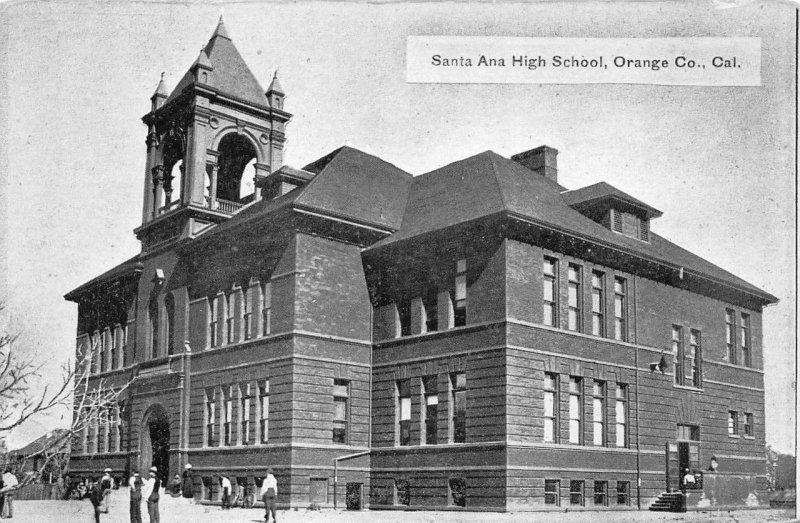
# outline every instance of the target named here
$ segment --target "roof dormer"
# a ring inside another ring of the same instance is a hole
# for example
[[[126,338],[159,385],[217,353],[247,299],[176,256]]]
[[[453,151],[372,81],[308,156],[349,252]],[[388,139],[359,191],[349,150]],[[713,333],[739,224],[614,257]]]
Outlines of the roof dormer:
[[[649,223],[652,218],[656,218],[662,215],[660,211],[620,190],[604,182],[600,182],[583,188],[562,193],[562,197],[569,206],[596,222],[615,232],[649,243]]]

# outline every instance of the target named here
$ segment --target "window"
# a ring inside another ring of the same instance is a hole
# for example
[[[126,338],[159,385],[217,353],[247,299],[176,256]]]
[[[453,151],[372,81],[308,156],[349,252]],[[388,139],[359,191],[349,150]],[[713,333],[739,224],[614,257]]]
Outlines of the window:
[[[260,443],[267,443],[269,438],[269,407],[270,403],[269,399],[270,387],[270,382],[268,378],[259,383],[259,425]]]
[[[425,332],[433,332],[438,330],[438,298],[436,290],[430,283],[431,286],[423,298],[423,306],[425,314]]]
[[[736,354],[735,337],[734,311],[730,309],[726,309],[725,313],[726,325],[726,341],[729,363],[736,364],[737,362]]]
[[[165,299],[166,319],[167,350],[167,354],[170,355],[174,354],[175,346],[175,306],[173,294],[168,293]]]
[[[251,401],[251,386],[248,382],[240,386],[240,434],[241,444],[246,445],[250,443],[250,433]]]
[[[630,488],[630,483],[627,481],[617,481],[616,487],[617,493],[617,505],[628,505],[630,501],[630,494],[629,496]]]
[[[750,314],[741,313],[740,332],[741,337],[740,341],[742,356],[742,364],[748,367],[752,366],[751,355],[750,324]]]
[[[394,487],[395,487],[394,498],[396,505],[410,505],[410,490],[409,481],[402,479],[396,479]]]
[[[151,358],[156,358],[158,355],[159,323],[159,313],[157,300],[153,299],[150,303],[149,310],[150,338]]]
[[[584,505],[584,480],[570,480],[570,505]]]
[[[674,361],[674,382],[679,385],[683,385],[684,367],[684,360],[685,358],[683,342],[683,327],[673,325],[672,330],[672,349]]]
[[[622,234],[631,237],[639,239],[640,237],[641,227],[640,218],[637,216],[630,213],[622,212]]]
[[[466,267],[466,259],[459,259],[457,262],[455,284],[454,315],[454,327],[466,325],[466,310],[467,290]]]
[[[333,443],[347,443],[348,425],[349,382],[345,380],[335,379],[333,389],[334,411],[334,415],[332,439]]]
[[[122,362],[123,368],[133,361],[132,355],[129,355],[128,336],[128,324],[126,323],[121,326],[121,332]]]
[[[451,506],[466,507],[466,483],[464,478],[450,478],[448,483],[449,483],[450,502]]]
[[[464,443],[466,440],[466,378],[465,373],[456,373],[451,375],[451,379],[452,395],[451,399],[452,419],[451,423],[452,431],[452,443]]]
[[[625,279],[620,277],[614,277],[614,339],[621,341],[627,341],[628,337],[627,330],[627,283]]]
[[[691,425],[677,424],[677,439],[684,441],[700,441],[700,433],[699,426]]]
[[[271,287],[271,283],[269,281],[263,285],[262,291],[263,297],[262,320],[262,336],[268,335],[272,332],[271,327],[271,300],[272,296]]]
[[[605,382],[595,380],[593,383],[593,419],[592,423],[593,429],[593,444],[597,446],[604,446],[606,442],[605,427],[606,420],[605,419]]]
[[[119,352],[118,342],[119,342],[117,334],[118,332],[118,328],[116,325],[111,332],[111,345],[110,358],[109,369],[116,369],[118,365],[117,364],[117,360]]]
[[[627,426],[628,428],[627,389],[627,384],[617,383],[615,393],[615,425],[616,447],[627,447],[628,443]]]
[[[205,394],[206,396],[205,400],[206,406],[206,439],[205,437],[206,446],[211,447],[215,445],[215,433],[216,408],[216,398],[215,389],[211,388],[206,390]]]
[[[253,336],[252,308],[253,292],[251,287],[247,287],[244,293],[243,314],[243,318],[244,340],[250,340]]]
[[[122,438],[123,434],[122,419],[122,413],[124,409],[124,404],[121,402],[115,406],[114,413],[114,420],[115,429],[114,433],[115,443],[115,449],[118,451],[122,451]]]
[[[605,336],[604,310],[604,294],[605,276],[602,272],[594,271],[592,273],[592,334],[598,336]]]
[[[581,307],[580,307],[582,295],[581,288],[581,268],[573,264],[568,264],[568,329],[574,331],[580,331],[581,319]]]
[[[753,421],[754,423],[754,418],[752,413],[744,413],[744,435],[747,437],[754,437],[754,432],[753,428],[754,426]]]
[[[226,295],[226,336],[227,344],[231,344],[235,342],[235,296],[233,292]]]
[[[558,416],[558,374],[546,373],[544,379],[544,442],[558,442]]]
[[[228,446],[232,445],[236,442],[233,439],[233,413],[235,397],[234,396],[234,386],[229,387],[225,396],[224,411],[224,423],[223,427],[224,431],[224,444]]]
[[[398,314],[400,326],[400,336],[407,336],[411,334],[411,306],[410,301],[406,299],[402,299],[398,304]]]
[[[398,441],[399,445],[404,446],[411,444],[411,435],[410,431],[411,425],[411,404],[410,381],[409,379],[397,381],[397,387],[398,401],[397,405],[398,411],[398,430],[399,428]]]
[[[423,391],[425,403],[424,418],[424,432],[426,444],[437,444],[438,422],[438,376],[428,376],[423,378]]]
[[[209,298],[209,312],[210,316],[209,327],[209,346],[213,348],[218,345],[218,321],[219,303],[219,299],[216,295]]]
[[[583,416],[582,407],[582,395],[581,391],[582,385],[582,379],[577,377],[570,377],[569,384],[569,442],[575,444],[582,444],[582,420]]]
[[[98,371],[98,362],[100,359],[100,354],[101,350],[100,343],[100,336],[98,332],[92,334],[90,341],[90,354],[91,358],[90,367],[90,373],[95,375]]]
[[[559,506],[560,504],[560,480],[546,479],[545,482],[545,504]]]
[[[689,356],[690,368],[690,372],[687,378],[692,385],[693,386],[699,388],[702,386],[702,358],[701,335],[701,331],[694,329],[690,329],[690,352]]]
[[[739,432],[738,423],[738,411],[728,411],[728,434],[732,436],[738,436]]]
[[[545,257],[543,265],[543,301],[544,305],[543,314],[543,323],[553,327],[557,326],[557,304],[556,300],[557,294],[557,260]]]
[[[606,481],[594,481],[594,506],[605,506],[608,504],[607,502],[608,482]]]

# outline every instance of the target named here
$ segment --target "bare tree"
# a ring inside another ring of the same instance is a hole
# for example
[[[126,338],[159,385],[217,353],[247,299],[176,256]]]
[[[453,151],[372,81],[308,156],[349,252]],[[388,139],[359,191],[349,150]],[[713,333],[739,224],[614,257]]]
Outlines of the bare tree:
[[[76,438],[100,427],[118,427],[122,417],[120,397],[129,384],[110,386],[104,378],[93,376],[92,361],[99,355],[100,347],[97,339],[77,351],[76,359],[65,362],[56,373],[44,374],[45,363],[19,348],[17,335],[4,332],[0,334],[0,439],[32,418],[49,413],[60,407],[72,410],[72,420],[69,426],[44,442],[39,449],[26,456],[15,456],[14,463],[16,469],[20,471],[28,460],[37,463],[36,470],[22,478],[20,486],[37,478],[48,468],[61,469],[64,464],[64,448],[69,448]]]

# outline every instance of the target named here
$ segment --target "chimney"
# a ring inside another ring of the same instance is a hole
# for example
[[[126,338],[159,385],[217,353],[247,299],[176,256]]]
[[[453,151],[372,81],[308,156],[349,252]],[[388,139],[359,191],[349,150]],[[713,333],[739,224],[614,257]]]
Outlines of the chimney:
[[[533,149],[511,156],[512,160],[524,166],[538,174],[547,178],[557,183],[558,181],[557,160],[558,150],[549,146],[543,145]]]

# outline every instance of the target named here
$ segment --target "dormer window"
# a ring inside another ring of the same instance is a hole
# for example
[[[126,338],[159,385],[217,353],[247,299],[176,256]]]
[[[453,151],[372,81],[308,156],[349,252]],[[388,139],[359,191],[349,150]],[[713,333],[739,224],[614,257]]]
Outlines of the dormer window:
[[[650,220],[663,215],[660,211],[612,186],[604,182],[596,184],[572,191],[563,192],[562,197],[566,204],[592,220],[615,232],[631,238],[646,242],[650,242]]]
[[[621,211],[617,209],[610,209],[611,217],[611,221],[613,225],[613,230],[624,235],[644,241],[649,241],[649,219],[642,218],[632,213]]]

